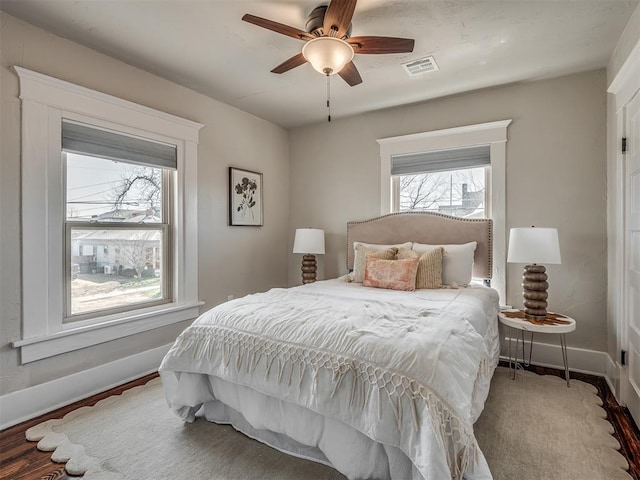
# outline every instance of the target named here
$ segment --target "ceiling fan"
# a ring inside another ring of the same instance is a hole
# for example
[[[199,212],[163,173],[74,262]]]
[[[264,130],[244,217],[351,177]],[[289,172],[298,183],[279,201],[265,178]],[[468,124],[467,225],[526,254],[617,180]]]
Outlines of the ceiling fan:
[[[274,68],[271,72],[281,74],[308,62],[318,71],[328,76],[338,73],[351,87],[362,83],[362,79],[352,59],[355,54],[384,54],[413,52],[414,39],[372,36],[350,37],[352,20],[357,0],[331,0],[328,6],[324,5],[316,7],[309,15],[305,26],[306,31],[270,20],[249,14],[243,15],[242,20],[293,38],[306,42],[299,54],[293,56]]]

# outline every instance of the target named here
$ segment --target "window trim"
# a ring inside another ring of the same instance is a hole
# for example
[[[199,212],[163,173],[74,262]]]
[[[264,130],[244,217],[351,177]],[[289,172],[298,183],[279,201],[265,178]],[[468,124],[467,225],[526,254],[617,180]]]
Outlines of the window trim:
[[[507,129],[512,119],[491,122],[379,139],[381,173],[380,178],[380,215],[391,213],[394,203],[391,170],[391,156],[435,150],[469,147],[475,145],[490,144],[491,163],[485,188],[490,188],[490,193],[486,207],[493,221],[493,264],[492,287],[498,291],[503,303],[506,298],[506,154]]]
[[[20,348],[22,364],[190,319],[195,318],[199,311],[197,275],[197,157],[198,132],[203,125],[20,67],[13,66],[19,78],[22,119],[22,298],[23,326],[21,339],[12,342],[13,347]],[[178,158],[178,172],[173,199],[176,216],[170,236],[173,240],[173,302],[130,312],[103,316],[98,320],[63,323],[64,283],[64,245],[63,176],[61,140],[61,124],[64,117],[175,145]]]

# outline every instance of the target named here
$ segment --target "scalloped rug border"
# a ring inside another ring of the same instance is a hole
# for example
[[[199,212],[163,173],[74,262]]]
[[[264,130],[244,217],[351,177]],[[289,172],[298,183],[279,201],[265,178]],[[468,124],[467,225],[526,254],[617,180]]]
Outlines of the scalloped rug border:
[[[121,395],[115,395],[99,401],[94,406],[84,407],[71,411],[62,418],[49,420],[35,426],[26,431],[26,440],[38,442],[37,448],[42,451],[52,452],[51,459],[58,463],[66,463],[65,468],[70,475],[84,475],[84,480],[121,480],[125,478],[122,474],[104,469],[104,462],[94,456],[87,454],[83,445],[73,444],[64,432],[64,426],[96,409],[105,409],[115,404],[127,401],[153,387],[158,387],[158,393],[162,395],[160,378],[156,378],[143,385],[126,390]],[[620,445],[612,435],[614,427],[606,419],[606,412],[594,386],[577,380],[571,380],[571,387],[591,394],[596,400],[582,403],[598,431],[599,450],[606,450],[605,454],[611,459],[612,468],[616,468],[616,474],[611,477],[602,477],[602,480],[611,478],[620,479],[632,479],[627,472],[628,464],[625,458],[618,452]],[[499,414],[494,418],[488,418],[487,414],[496,416],[496,412],[491,413],[492,397],[500,396],[494,388],[494,382],[503,380],[496,377],[510,375],[505,367],[497,367],[485,411],[475,426],[479,444],[485,454],[496,479],[508,479],[514,472],[509,473],[496,471],[494,467],[505,468],[492,464],[492,458],[496,459],[505,455],[493,456],[486,448],[487,438],[483,438],[482,432],[483,422],[501,420]],[[498,392],[504,395],[505,401],[509,401],[510,396],[527,394],[527,382],[530,388],[534,382],[529,377],[535,377],[549,383],[564,384],[564,380],[551,375],[540,376],[530,372],[518,372],[515,382],[508,386],[506,392]],[[558,472],[556,478],[575,478]],[[529,431],[533,425],[525,425],[525,430]],[[517,458],[510,452],[511,462]],[[595,432],[591,438],[597,437]]]
[[[38,441],[37,449],[46,452],[52,452],[51,460],[57,463],[65,463],[65,469],[69,475],[83,475],[85,480],[120,480],[124,478],[120,473],[106,471],[102,467],[102,462],[97,458],[86,454],[84,446],[71,443],[66,434],[54,430],[55,427],[62,427],[72,421],[98,408],[107,408],[114,404],[125,401],[129,398],[137,395],[142,391],[155,386],[161,386],[161,379],[157,377],[144,384],[126,390],[119,394],[98,401],[95,405],[82,407],[68,413],[62,418],[49,420],[28,429],[25,433],[27,441]]]
[[[484,411],[474,426],[476,437],[496,480],[537,480],[542,479],[571,480],[633,480],[628,472],[629,464],[620,451],[620,443],[613,437],[614,427],[606,418],[607,414],[597,393],[597,388],[592,384],[572,379],[568,389],[565,379],[554,375],[538,375],[532,372],[518,370],[514,381],[506,367],[499,367],[495,373]],[[578,448],[582,451],[580,457],[570,455]],[[494,387],[499,384],[504,388],[504,393]],[[532,392],[539,396],[531,403]],[[564,392],[569,392],[569,396],[557,397]],[[514,445],[519,449],[515,454]],[[519,421],[514,427],[514,419]]]

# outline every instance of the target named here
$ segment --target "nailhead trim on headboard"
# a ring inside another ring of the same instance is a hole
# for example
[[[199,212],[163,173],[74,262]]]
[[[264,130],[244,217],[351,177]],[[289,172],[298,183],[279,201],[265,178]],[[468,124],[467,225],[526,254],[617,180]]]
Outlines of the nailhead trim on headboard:
[[[457,217],[439,213],[431,212],[426,212],[411,211],[407,212],[400,212],[392,213],[369,219],[360,221],[351,221],[347,223],[347,269],[353,256],[353,242],[351,238],[351,227],[355,225],[359,225],[379,221],[391,217],[416,215],[424,218],[431,217],[440,217],[454,222],[465,223],[482,223],[487,225],[487,236],[477,240],[486,241],[488,247],[485,277],[483,278],[490,279],[492,276],[492,268],[493,222],[491,219],[473,219]],[[436,243],[459,243],[454,238],[449,241]],[[402,241],[415,241],[415,239],[407,238]],[[420,242],[423,243],[430,243],[428,242]]]

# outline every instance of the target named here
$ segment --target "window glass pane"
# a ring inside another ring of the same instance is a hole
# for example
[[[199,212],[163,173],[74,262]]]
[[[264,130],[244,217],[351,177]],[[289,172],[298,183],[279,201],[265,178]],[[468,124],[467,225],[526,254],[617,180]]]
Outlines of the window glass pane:
[[[162,290],[163,268],[162,262],[164,245],[162,229],[83,229],[71,228],[71,253],[68,266],[70,273],[70,307],[66,309],[71,316],[100,310],[114,309],[163,300],[166,296]]]
[[[460,217],[485,218],[485,171],[487,167],[478,167],[466,169],[419,174],[399,176],[399,210],[404,211],[410,210],[431,211]]]
[[[162,222],[162,168],[142,166],[82,155],[66,153],[66,221],[130,222],[135,223],[153,223]]]

